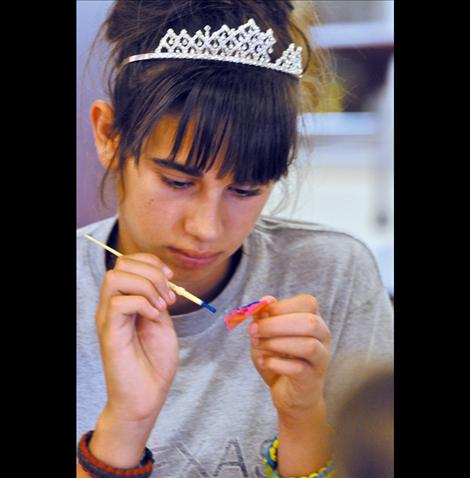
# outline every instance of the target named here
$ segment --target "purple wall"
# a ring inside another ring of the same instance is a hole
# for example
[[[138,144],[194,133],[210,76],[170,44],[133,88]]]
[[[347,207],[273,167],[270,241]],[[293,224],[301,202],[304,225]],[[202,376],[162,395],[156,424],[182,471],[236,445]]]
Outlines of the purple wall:
[[[99,198],[99,184],[104,171],[97,158],[92,130],[89,118],[89,110],[93,100],[101,98],[106,99],[102,87],[102,67],[104,60],[101,56],[104,48],[96,49],[93,59],[84,70],[88,57],[88,51],[112,1],[82,1],[78,0],[77,5],[77,141],[77,157],[76,161],[77,173],[77,227],[82,226],[114,214],[115,210],[113,206],[106,209],[101,204]],[[96,53],[100,54],[97,58]]]

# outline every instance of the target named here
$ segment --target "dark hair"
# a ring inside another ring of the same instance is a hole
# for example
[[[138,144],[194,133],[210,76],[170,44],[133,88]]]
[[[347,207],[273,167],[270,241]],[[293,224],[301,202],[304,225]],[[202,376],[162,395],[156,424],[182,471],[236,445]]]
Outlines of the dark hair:
[[[310,67],[318,73],[318,65],[312,65],[312,50],[307,37],[292,19],[293,3],[286,0],[143,0],[139,1],[116,0],[99,32],[112,47],[108,65],[107,91],[116,117],[109,137],[118,137],[117,155],[121,176],[127,158],[133,157],[138,161],[145,141],[152,133],[157,122],[166,114],[177,114],[179,119],[171,160],[177,155],[190,123],[195,133],[186,164],[207,171],[212,167],[222,145],[226,148],[218,176],[232,175],[236,183],[264,183],[284,177],[296,154],[298,141],[297,121],[300,110],[301,80],[291,75],[259,67],[204,60],[159,60],[139,61],[120,67],[123,60],[132,55],[153,51],[169,27],[178,33],[184,28],[192,35],[209,23],[213,31],[224,24],[235,28],[253,18],[263,32],[271,28],[276,41],[270,58],[277,59],[291,43],[303,46],[305,71]],[[104,184],[109,168],[102,181],[102,197]]]
[[[341,472],[349,478],[392,478],[394,474],[394,452],[393,448],[394,438],[393,426],[394,408],[394,374],[391,366],[370,370],[349,392],[346,396],[338,414],[335,441],[336,459]]]

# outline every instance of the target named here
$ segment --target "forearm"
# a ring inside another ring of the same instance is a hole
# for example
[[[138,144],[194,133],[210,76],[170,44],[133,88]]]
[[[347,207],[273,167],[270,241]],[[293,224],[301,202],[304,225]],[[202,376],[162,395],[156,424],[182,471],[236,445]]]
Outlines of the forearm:
[[[96,458],[109,465],[118,468],[131,468],[138,465],[144,453],[148,438],[154,425],[156,420],[156,416],[140,421],[132,421],[117,419],[105,408],[100,416],[98,420],[91,440],[89,444],[89,448],[91,452]]]
[[[278,459],[278,470],[281,476],[305,476],[325,466],[328,460],[331,459],[332,449],[332,428],[327,422],[326,408],[323,402],[318,408],[308,413],[291,416],[279,414],[279,436]]]

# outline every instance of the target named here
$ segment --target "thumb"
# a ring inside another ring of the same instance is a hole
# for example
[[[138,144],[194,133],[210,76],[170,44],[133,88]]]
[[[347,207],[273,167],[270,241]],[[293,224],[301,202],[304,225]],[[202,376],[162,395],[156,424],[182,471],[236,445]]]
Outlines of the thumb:
[[[254,314],[253,317],[255,319],[267,317],[270,314],[268,314],[266,309],[270,307],[268,306],[274,303],[278,301],[277,300],[274,296],[268,295],[265,296],[264,296],[259,300],[262,301],[267,302],[267,305]]]

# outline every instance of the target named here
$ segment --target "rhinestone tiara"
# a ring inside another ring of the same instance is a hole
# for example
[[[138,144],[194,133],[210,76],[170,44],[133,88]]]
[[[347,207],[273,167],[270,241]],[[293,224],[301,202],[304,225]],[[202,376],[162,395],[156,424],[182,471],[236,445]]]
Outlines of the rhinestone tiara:
[[[195,59],[221,61],[262,67],[293,75],[300,78],[302,74],[302,47],[296,47],[292,42],[276,61],[272,62],[269,54],[273,52],[272,46],[276,43],[272,29],[262,32],[254,20],[249,18],[248,22],[235,29],[224,24],[221,28],[211,33],[211,26],[205,25],[204,33],[199,29],[194,36],[190,36],[184,28],[178,35],[170,28],[161,40],[154,52],[134,55],[127,58],[121,63],[121,68],[126,64],[138,61],[153,59]]]

